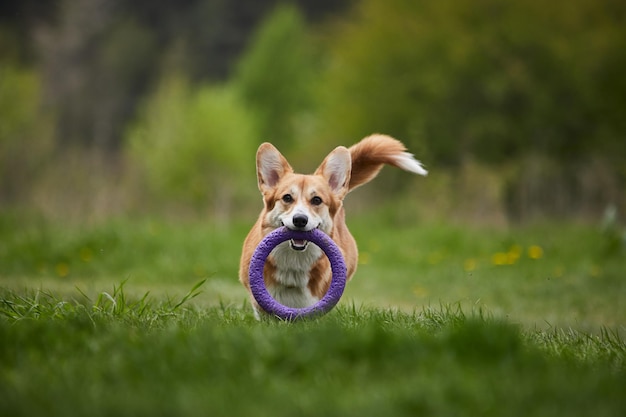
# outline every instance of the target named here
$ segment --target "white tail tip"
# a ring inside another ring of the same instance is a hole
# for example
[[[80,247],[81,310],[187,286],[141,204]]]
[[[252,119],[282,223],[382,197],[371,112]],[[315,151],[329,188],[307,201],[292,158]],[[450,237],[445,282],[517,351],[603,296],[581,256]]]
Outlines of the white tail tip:
[[[429,173],[422,165],[421,162],[415,159],[412,154],[407,152],[403,152],[399,155],[393,157],[398,167],[406,171],[425,176]]]

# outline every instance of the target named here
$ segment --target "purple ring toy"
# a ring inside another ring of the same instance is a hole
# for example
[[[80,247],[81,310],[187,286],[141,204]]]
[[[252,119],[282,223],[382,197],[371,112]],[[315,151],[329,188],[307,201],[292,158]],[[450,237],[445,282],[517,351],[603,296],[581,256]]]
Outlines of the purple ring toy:
[[[311,316],[322,315],[328,312],[337,304],[345,289],[347,272],[346,265],[340,250],[333,240],[325,233],[317,229],[308,232],[291,230],[286,227],[282,227],[271,232],[260,242],[252,256],[249,268],[249,282],[251,291],[258,304],[268,313],[286,321],[292,321]],[[310,241],[322,249],[330,261],[332,273],[332,279],[329,289],[322,299],[312,306],[301,308],[294,308],[285,306],[276,301],[268,291],[265,285],[263,277],[263,271],[266,259],[274,248],[279,244],[290,239],[300,240],[302,239]]]

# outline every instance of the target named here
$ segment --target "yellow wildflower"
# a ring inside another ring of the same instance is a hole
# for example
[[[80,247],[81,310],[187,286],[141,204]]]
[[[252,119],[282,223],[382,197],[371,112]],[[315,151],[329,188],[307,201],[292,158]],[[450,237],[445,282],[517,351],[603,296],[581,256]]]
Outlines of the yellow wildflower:
[[[536,245],[531,245],[528,249],[528,257],[531,259],[536,260],[542,258],[544,253],[542,248],[540,246]]]

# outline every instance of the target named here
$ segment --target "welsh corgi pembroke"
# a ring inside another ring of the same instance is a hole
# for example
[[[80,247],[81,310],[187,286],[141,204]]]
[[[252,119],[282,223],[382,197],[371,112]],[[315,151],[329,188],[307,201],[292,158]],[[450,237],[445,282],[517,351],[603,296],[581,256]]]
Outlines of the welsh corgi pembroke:
[[[262,239],[270,232],[282,226],[295,230],[309,231],[318,228],[330,236],[340,249],[346,264],[348,281],[357,268],[358,254],[357,245],[346,225],[343,200],[350,191],[372,180],[386,164],[420,175],[428,174],[421,163],[414,158],[400,141],[385,135],[375,134],[365,138],[349,148],[339,146],[330,153],[312,175],[297,174],[282,154],[270,143],[261,143],[256,155],[258,187],[263,197],[264,206],[258,219],[245,239],[240,262],[239,279],[249,292],[255,315],[258,319],[264,313],[250,292],[248,271],[253,252]],[[277,245],[267,258],[264,268],[264,281],[269,293],[280,303],[291,308],[301,308],[313,305],[326,294],[332,278],[330,262],[321,249],[305,240],[290,240]]]

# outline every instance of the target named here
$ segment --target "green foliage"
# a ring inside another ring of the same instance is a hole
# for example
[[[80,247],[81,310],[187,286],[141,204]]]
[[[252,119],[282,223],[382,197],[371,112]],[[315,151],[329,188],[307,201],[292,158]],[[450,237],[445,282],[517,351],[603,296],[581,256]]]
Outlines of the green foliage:
[[[591,153],[601,153],[613,158],[616,152],[624,153],[624,119],[616,116],[626,110],[626,90],[622,75],[626,70],[623,51],[626,46],[625,8],[623,2],[583,0],[563,4],[529,0],[503,2],[494,0],[417,2],[401,0],[385,1],[370,0],[359,3],[351,20],[339,23],[329,39],[333,63],[325,76],[323,96],[327,111],[321,122],[335,135],[360,137],[373,131],[382,131],[404,139],[411,149],[427,160],[455,164],[469,154],[491,163],[510,160],[530,151],[540,152],[560,160],[577,160]]]
[[[177,198],[202,208],[211,200],[217,204],[228,205],[240,183],[254,176],[253,158],[257,135],[256,121],[252,113],[248,111],[234,90],[227,86],[204,86],[194,89],[181,77],[170,77],[165,80],[147,102],[142,115],[129,131],[128,138],[129,151],[132,159],[142,169],[149,184],[157,194]]]
[[[202,309],[150,299],[128,300],[120,286],[111,296],[96,300],[68,301],[44,292],[20,294],[0,290],[0,413],[8,415],[140,415],[259,415],[263,416],[316,415],[342,416],[419,415],[485,415],[538,416],[551,414],[618,416],[626,411],[622,393],[626,377],[624,362],[626,347],[619,336],[586,337],[595,343],[581,343],[582,336],[557,334],[526,337],[517,327],[479,315],[466,315],[453,309],[428,309],[410,314],[367,308],[338,308],[320,320],[296,323],[257,322],[239,309],[226,306]]]
[[[246,100],[260,117],[260,138],[265,141],[270,141],[282,149],[290,149],[305,129],[303,115],[311,107],[312,84],[315,72],[315,62],[312,50],[313,46],[306,29],[304,20],[296,8],[292,6],[283,6],[278,8],[266,20],[256,34],[250,46],[240,61],[233,81]]]
[[[0,201],[6,202],[22,196],[27,190],[51,149],[52,124],[50,116],[41,109],[41,86],[40,79],[34,71],[20,69],[8,63],[3,63],[0,58]]]

